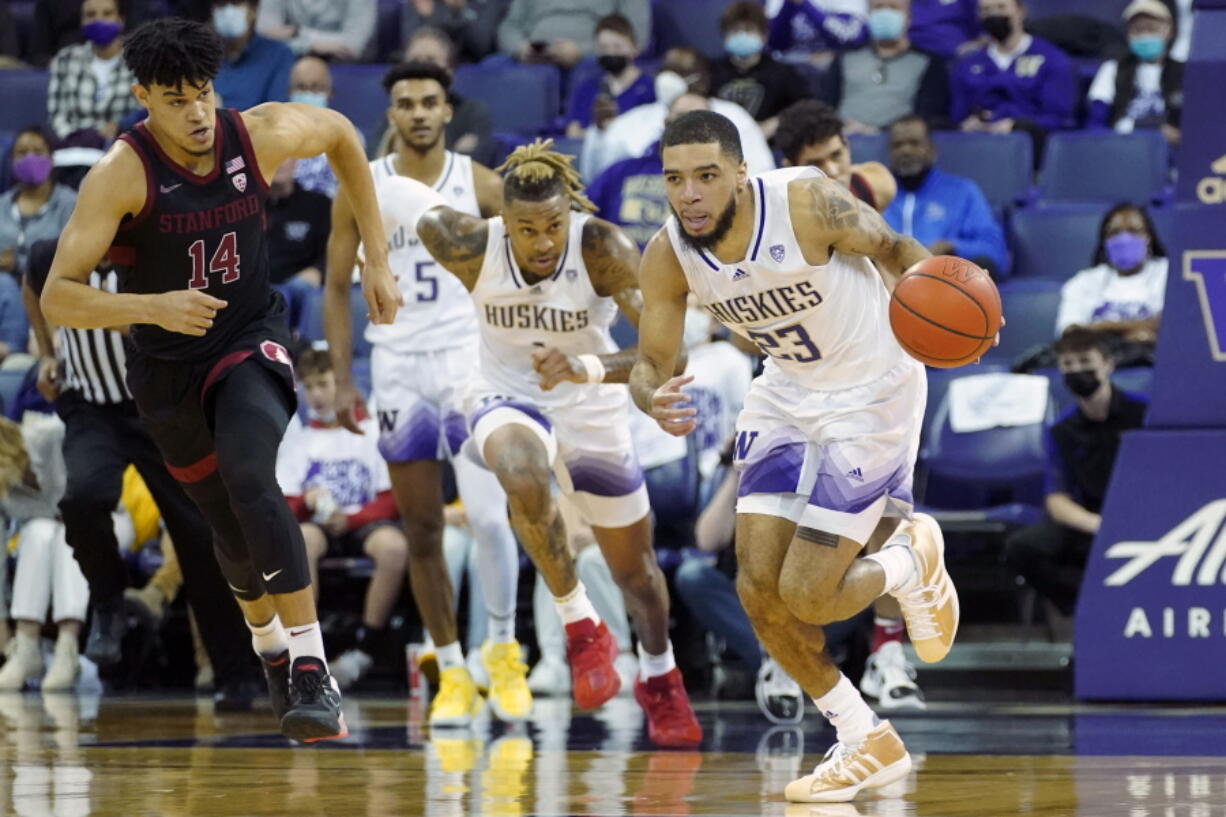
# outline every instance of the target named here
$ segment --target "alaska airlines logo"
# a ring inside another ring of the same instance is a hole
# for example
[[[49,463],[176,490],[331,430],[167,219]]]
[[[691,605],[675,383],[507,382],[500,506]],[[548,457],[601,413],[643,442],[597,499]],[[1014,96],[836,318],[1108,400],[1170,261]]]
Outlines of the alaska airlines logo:
[[[1186,251],[1183,257],[1183,278],[1195,284],[1212,356],[1215,361],[1226,362],[1226,289],[1226,251]]]
[[[1226,499],[1219,499],[1208,503],[1156,541],[1129,541],[1117,542],[1107,549],[1105,556],[1109,559],[1127,559],[1125,563],[1105,579],[1105,586],[1124,586],[1165,558],[1178,558],[1171,575],[1171,585],[1176,586],[1226,584],[1223,568],[1226,563],[1226,529],[1222,529],[1226,516]]]

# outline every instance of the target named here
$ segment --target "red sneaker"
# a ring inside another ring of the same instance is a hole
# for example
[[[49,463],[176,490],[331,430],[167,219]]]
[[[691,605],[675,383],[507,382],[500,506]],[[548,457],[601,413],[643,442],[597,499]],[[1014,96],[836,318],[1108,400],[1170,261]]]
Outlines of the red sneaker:
[[[567,640],[567,658],[571,671],[573,696],[576,704],[582,709],[597,709],[618,693],[621,683],[613,663],[618,651],[617,644],[603,621],[597,625],[589,618],[565,625]]]
[[[649,736],[654,744],[664,747],[683,747],[696,745],[702,741],[703,733],[691,707],[679,670],[675,668],[668,673],[644,681],[636,680],[634,691],[635,698],[647,715]]]

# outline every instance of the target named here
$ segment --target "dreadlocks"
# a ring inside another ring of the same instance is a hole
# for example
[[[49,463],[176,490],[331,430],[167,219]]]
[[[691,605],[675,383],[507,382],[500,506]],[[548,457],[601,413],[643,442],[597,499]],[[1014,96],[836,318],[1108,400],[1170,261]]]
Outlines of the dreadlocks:
[[[513,200],[542,201],[563,193],[568,197],[572,205],[585,212],[591,213],[599,209],[587,198],[578,172],[572,165],[574,156],[553,152],[553,139],[538,139],[528,145],[517,147],[496,171],[504,174],[504,196],[507,203]]]
[[[154,20],[142,25],[125,39],[123,48],[124,60],[139,84],[147,88],[154,84],[178,88],[185,83],[195,87],[203,86],[217,75],[222,63],[223,47],[219,36],[208,26],[185,19],[171,17]]]

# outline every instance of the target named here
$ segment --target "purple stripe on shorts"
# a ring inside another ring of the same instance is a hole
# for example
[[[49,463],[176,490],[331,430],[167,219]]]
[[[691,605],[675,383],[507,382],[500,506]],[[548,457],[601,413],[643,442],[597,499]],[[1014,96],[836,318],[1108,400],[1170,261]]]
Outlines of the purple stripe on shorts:
[[[469,418],[469,428],[475,428],[480,420],[486,415],[497,408],[511,408],[524,414],[539,424],[547,431],[552,431],[551,424],[538,409],[530,404],[505,397],[493,396],[483,400],[480,406]]]
[[[891,472],[876,471],[880,475],[875,478],[856,467],[846,468],[827,459],[820,468],[814,488],[808,503],[822,508],[845,513],[860,513],[884,495],[895,496],[910,501],[910,492],[907,486],[908,468],[904,463]]]
[[[574,490],[606,497],[619,497],[633,493],[644,483],[644,477],[642,471],[635,459],[631,457],[620,463],[588,456],[581,456],[566,463]]]
[[[458,455],[463,444],[469,436],[467,426],[463,414],[453,411],[448,414],[443,424],[445,437],[450,451],[454,455]]]
[[[418,404],[403,423],[396,423],[392,429],[381,431],[378,447],[381,454],[387,462],[404,462],[420,460],[437,460],[439,456],[440,423],[436,408],[427,404]]]
[[[805,444],[801,441],[776,446],[756,461],[745,465],[742,471],[738,488],[738,496],[742,497],[758,493],[773,494],[796,493],[805,454]]]

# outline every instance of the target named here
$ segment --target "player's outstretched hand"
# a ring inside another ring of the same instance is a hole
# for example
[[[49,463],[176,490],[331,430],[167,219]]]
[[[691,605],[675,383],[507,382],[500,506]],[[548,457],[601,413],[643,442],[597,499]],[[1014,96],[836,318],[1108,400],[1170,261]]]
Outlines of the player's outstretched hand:
[[[371,322],[378,324],[390,324],[394,322],[397,311],[402,302],[402,295],[392,273],[386,263],[379,264],[367,264],[362,271],[362,287]]]
[[[680,437],[685,436],[692,432],[697,426],[697,410],[693,407],[677,407],[690,400],[690,396],[682,391],[681,387],[693,381],[694,377],[689,374],[670,378],[654,392],[651,402],[651,415],[662,429],[670,434]]]
[[[543,346],[534,350],[531,355],[534,371],[539,375],[541,390],[548,391],[563,382],[588,383],[587,371],[578,358],[564,354],[555,348]]]
[[[213,325],[217,313],[227,306],[227,302],[212,296],[200,290],[180,290],[159,294],[153,322],[160,327],[169,331],[195,336],[203,336]]]
[[[338,384],[336,392],[336,408],[337,420],[344,428],[356,434],[363,435],[364,433],[361,427],[361,419],[366,416],[366,406],[360,391],[351,383]]]

